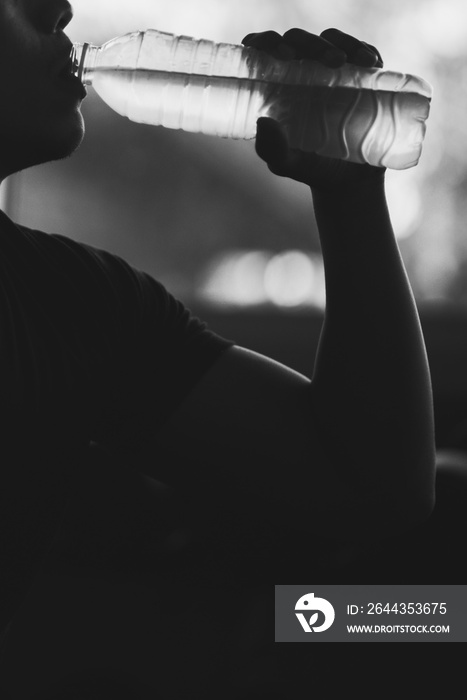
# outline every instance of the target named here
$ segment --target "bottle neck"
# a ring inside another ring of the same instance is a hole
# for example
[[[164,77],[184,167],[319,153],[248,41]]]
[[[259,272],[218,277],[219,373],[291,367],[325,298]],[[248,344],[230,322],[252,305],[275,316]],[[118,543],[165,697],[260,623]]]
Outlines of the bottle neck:
[[[93,71],[99,47],[88,43],[74,43],[73,46],[71,55],[74,66],[74,73],[85,85],[91,85],[92,81]]]

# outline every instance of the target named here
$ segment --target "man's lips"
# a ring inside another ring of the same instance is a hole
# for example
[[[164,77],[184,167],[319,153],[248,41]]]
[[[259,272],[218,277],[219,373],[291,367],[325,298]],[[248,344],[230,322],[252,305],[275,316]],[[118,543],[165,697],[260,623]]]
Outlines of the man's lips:
[[[59,74],[71,73],[75,72],[73,67],[74,55],[74,49],[72,43],[67,36],[63,36],[63,40],[59,40],[53,47],[53,52],[50,56],[49,61],[51,68],[56,70]]]
[[[60,86],[66,87],[67,90],[72,91],[82,100],[87,96],[87,92],[85,87],[79,78],[75,74],[71,72],[63,73],[59,77]]]
[[[77,69],[76,62],[74,58],[74,52],[72,52],[73,45],[69,43],[66,54],[64,52],[64,58],[60,61],[58,75],[59,80],[61,85],[64,86],[76,93],[79,98],[83,99],[86,97],[87,93],[86,89],[81,80],[77,76]]]

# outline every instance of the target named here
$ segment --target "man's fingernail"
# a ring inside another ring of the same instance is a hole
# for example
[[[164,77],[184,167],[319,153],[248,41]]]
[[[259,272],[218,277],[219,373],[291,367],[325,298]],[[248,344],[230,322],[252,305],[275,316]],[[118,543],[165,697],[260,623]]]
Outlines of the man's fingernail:
[[[355,55],[356,59],[360,61],[366,65],[370,67],[375,65],[378,60],[377,56],[373,53],[363,48],[359,48]]]

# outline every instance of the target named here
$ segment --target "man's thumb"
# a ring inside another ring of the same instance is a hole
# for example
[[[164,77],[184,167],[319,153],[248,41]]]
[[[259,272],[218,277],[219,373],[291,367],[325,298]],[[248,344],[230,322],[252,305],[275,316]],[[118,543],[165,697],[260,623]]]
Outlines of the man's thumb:
[[[270,170],[275,174],[280,175],[285,174],[289,152],[287,138],[284,131],[278,122],[270,118],[262,117],[257,120],[256,150],[257,154],[267,163]]]

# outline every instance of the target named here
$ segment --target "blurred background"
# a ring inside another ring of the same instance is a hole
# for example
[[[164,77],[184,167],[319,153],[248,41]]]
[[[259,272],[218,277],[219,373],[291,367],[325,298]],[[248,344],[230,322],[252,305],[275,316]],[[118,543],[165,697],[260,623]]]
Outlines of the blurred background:
[[[217,331],[310,374],[325,301],[322,263],[309,192],[305,186],[274,177],[256,156],[253,141],[234,141],[132,123],[116,114],[89,88],[83,107],[87,130],[86,139],[74,158],[43,166],[12,177],[0,193],[11,217],[28,226],[62,234],[121,255],[133,265],[154,275]],[[467,235],[464,224],[467,207],[467,4],[460,0],[246,0],[78,0],[68,33],[72,40],[100,44],[117,35],[137,29],[151,28],[237,44],[250,32],[272,29],[282,32],[296,25],[315,33],[334,26],[379,47],[387,69],[420,75],[433,85],[434,96],[420,165],[405,171],[388,171],[387,178],[389,204],[403,257],[421,311],[438,400],[438,436],[443,441],[442,394],[448,392],[450,419],[463,419],[467,384],[459,374],[467,346],[464,316],[467,303]]]
[[[13,218],[25,225],[64,235],[113,252],[155,276],[220,333],[310,375],[322,322],[325,298],[322,265],[310,195],[304,186],[274,177],[255,155],[253,142],[230,141],[132,123],[111,111],[90,88],[83,106],[87,128],[86,139],[74,158],[29,170],[9,180],[0,192],[1,203]],[[137,29],[151,28],[237,44],[250,32],[273,29],[281,33],[296,25],[315,33],[334,26],[379,47],[387,69],[420,75],[433,85],[434,95],[422,157],[417,168],[387,174],[388,199],[401,250],[421,314],[433,380],[438,447],[467,447],[467,227],[467,3],[463,0],[105,0],[75,0],[75,17],[68,30],[72,40],[100,44],[115,36]],[[164,663],[157,665],[158,599],[137,587],[130,596],[124,587],[81,577],[79,587],[72,579],[48,577],[38,583],[13,630],[10,661],[15,688],[36,689],[59,673],[71,671],[76,665],[120,665],[152,685]],[[196,609],[181,607],[184,642],[204,651],[197,635],[206,626]],[[181,684],[206,662],[180,649],[179,657],[190,662],[178,676]],[[178,614],[178,600],[166,608]]]

